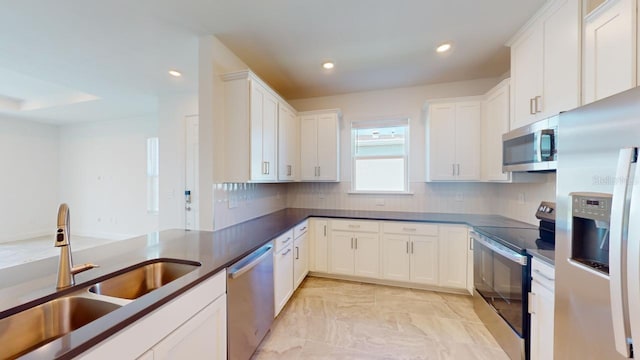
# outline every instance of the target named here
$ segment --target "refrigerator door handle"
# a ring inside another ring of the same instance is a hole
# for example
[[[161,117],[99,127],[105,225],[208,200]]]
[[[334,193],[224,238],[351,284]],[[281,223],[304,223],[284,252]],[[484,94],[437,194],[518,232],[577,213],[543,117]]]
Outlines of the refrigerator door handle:
[[[630,203],[627,250],[627,271],[626,275],[627,287],[627,294],[629,322],[633,343],[637,349],[640,344],[640,282],[638,277],[640,274],[640,224],[637,219],[640,219],[640,184],[637,182],[640,181],[640,166],[636,165],[635,174],[633,183]]]
[[[623,284],[623,266],[625,262],[623,257],[625,252],[625,237],[624,230],[626,225],[625,216],[626,204],[629,187],[629,177],[631,174],[631,166],[635,159],[636,148],[622,148],[619,153],[619,157],[616,174],[611,207],[610,238],[610,267],[609,271],[610,285],[610,298],[614,340],[616,351],[627,358],[631,356],[630,346],[628,340],[630,333],[624,288],[626,284]]]

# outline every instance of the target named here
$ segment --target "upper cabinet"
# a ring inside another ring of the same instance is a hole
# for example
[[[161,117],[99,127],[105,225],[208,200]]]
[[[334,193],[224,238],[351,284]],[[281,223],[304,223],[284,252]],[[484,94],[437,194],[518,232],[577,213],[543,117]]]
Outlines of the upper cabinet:
[[[583,103],[589,103],[634,87],[637,83],[636,72],[636,0],[608,0],[603,3],[584,18],[584,60],[583,83]]]
[[[505,79],[486,94],[483,103],[482,128],[482,181],[509,181],[511,176],[510,172],[502,173],[502,166],[503,153],[502,142],[502,135],[509,131],[510,107],[510,79]]]
[[[300,167],[301,173],[299,178],[303,181],[339,181],[339,131],[340,133],[339,120],[341,115],[339,110],[322,110],[320,111],[308,112],[300,113]]]
[[[300,153],[300,129],[299,122],[294,109],[284,103],[280,103],[278,115],[278,181],[293,181],[298,178]]]
[[[428,102],[427,129],[427,181],[473,181],[480,180],[481,154],[480,148],[481,134],[481,100],[476,98],[468,99],[462,98]]]
[[[579,0],[558,0],[547,3],[510,42],[511,52],[511,125],[512,129],[527,125],[535,121],[580,106],[580,4]]]
[[[227,155],[224,178],[225,182],[276,182],[278,173],[277,158],[278,111],[279,101],[276,94],[254,74],[248,70],[224,75],[225,87],[225,150]]]

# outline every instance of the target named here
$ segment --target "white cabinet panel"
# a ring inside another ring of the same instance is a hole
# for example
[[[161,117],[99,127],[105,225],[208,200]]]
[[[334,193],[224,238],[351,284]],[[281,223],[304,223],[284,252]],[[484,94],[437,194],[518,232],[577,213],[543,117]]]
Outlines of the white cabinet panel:
[[[299,170],[300,147],[299,143],[300,139],[300,130],[299,121],[293,109],[282,103],[279,103],[278,118],[278,181],[293,181],[297,179]]]
[[[330,242],[330,253],[331,273],[347,275],[353,275],[354,271],[354,254],[353,247],[354,243],[353,234],[349,232],[337,231],[332,231]]]
[[[294,291],[300,285],[308,273],[309,271],[309,234],[310,233],[306,232],[296,238],[294,244]]]
[[[482,181],[508,181],[510,178],[510,172],[503,173],[502,168],[503,156],[502,135],[509,131],[510,121],[510,80],[506,79],[486,94],[486,98],[483,104],[482,129]]]
[[[382,238],[383,278],[391,280],[402,281],[409,281],[411,267],[409,249],[410,244],[408,235],[384,234]]]
[[[476,100],[470,101],[459,100],[450,102],[429,102],[427,134],[428,149],[427,180],[432,181],[471,181],[480,180],[480,166],[481,110],[481,102]]]
[[[411,256],[411,281],[424,284],[437,285],[438,283],[439,264],[438,237],[434,236],[411,236],[410,250]]]
[[[535,106],[535,101],[537,96],[542,97],[543,79],[542,75],[543,53],[543,30],[541,26],[536,26],[526,33],[515,43],[511,47],[511,84],[513,113],[512,120],[513,122],[511,128],[514,129],[526,125],[535,121],[537,117]]]
[[[468,239],[468,229],[464,226],[440,225],[439,246],[439,285],[445,287],[460,289],[467,289],[467,278],[468,274],[467,267],[468,263],[467,259],[469,242]]]
[[[310,224],[312,233],[309,260],[310,271],[325,272],[329,271],[328,261],[329,243],[328,233],[329,229],[328,220],[324,219],[314,219],[310,219]]]
[[[274,313],[274,317],[278,315],[293,293],[293,281],[294,277],[293,268],[293,243],[290,243],[277,253],[274,252]]]
[[[300,135],[301,180],[306,181],[339,181],[339,120],[340,114],[338,110],[315,111],[314,112],[300,113],[300,124],[301,128]]]
[[[355,257],[354,272],[355,276],[361,276],[365,277],[376,278],[380,276],[379,267],[380,262],[379,255],[380,254],[379,247],[379,234],[363,233],[354,233],[354,253]]]
[[[553,359],[554,333],[554,316],[555,312],[554,303],[555,284],[554,279],[555,272],[553,267],[543,263],[534,258],[532,261],[532,278],[531,291],[529,299],[529,312],[531,316],[531,320],[530,325],[531,329],[531,359]]]
[[[586,104],[626,90],[636,86],[636,0],[609,0],[585,18],[584,27],[584,62],[583,85],[583,102]]]

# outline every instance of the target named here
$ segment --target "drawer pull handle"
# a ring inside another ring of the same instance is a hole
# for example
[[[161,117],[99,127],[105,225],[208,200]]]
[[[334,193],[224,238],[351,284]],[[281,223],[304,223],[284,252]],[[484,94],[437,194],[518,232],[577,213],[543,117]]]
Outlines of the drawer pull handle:
[[[302,228],[298,231],[304,231],[308,228],[306,226]]]
[[[538,275],[543,278],[549,281],[555,281],[555,279],[547,276],[539,270],[537,269],[535,269],[534,272],[537,277]]]
[[[404,226],[403,231],[417,231],[417,229],[415,228],[409,228],[405,227]]]
[[[347,226],[350,228],[360,228],[360,225],[350,224]]]
[[[288,255],[292,251],[290,247],[287,251],[282,254],[282,256],[284,256]]]

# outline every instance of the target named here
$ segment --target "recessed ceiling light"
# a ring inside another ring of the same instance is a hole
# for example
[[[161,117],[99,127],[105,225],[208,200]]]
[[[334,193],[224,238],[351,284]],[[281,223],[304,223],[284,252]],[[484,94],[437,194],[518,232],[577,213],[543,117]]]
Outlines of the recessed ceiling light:
[[[175,77],[181,77],[182,75],[179,71],[175,70],[168,70],[169,74]]]
[[[329,69],[333,69],[335,66],[334,62],[328,61],[327,61],[322,64],[322,66],[323,68],[329,70]]]
[[[442,53],[447,51],[451,49],[451,44],[449,43],[444,43],[437,47],[436,50],[437,52]]]

